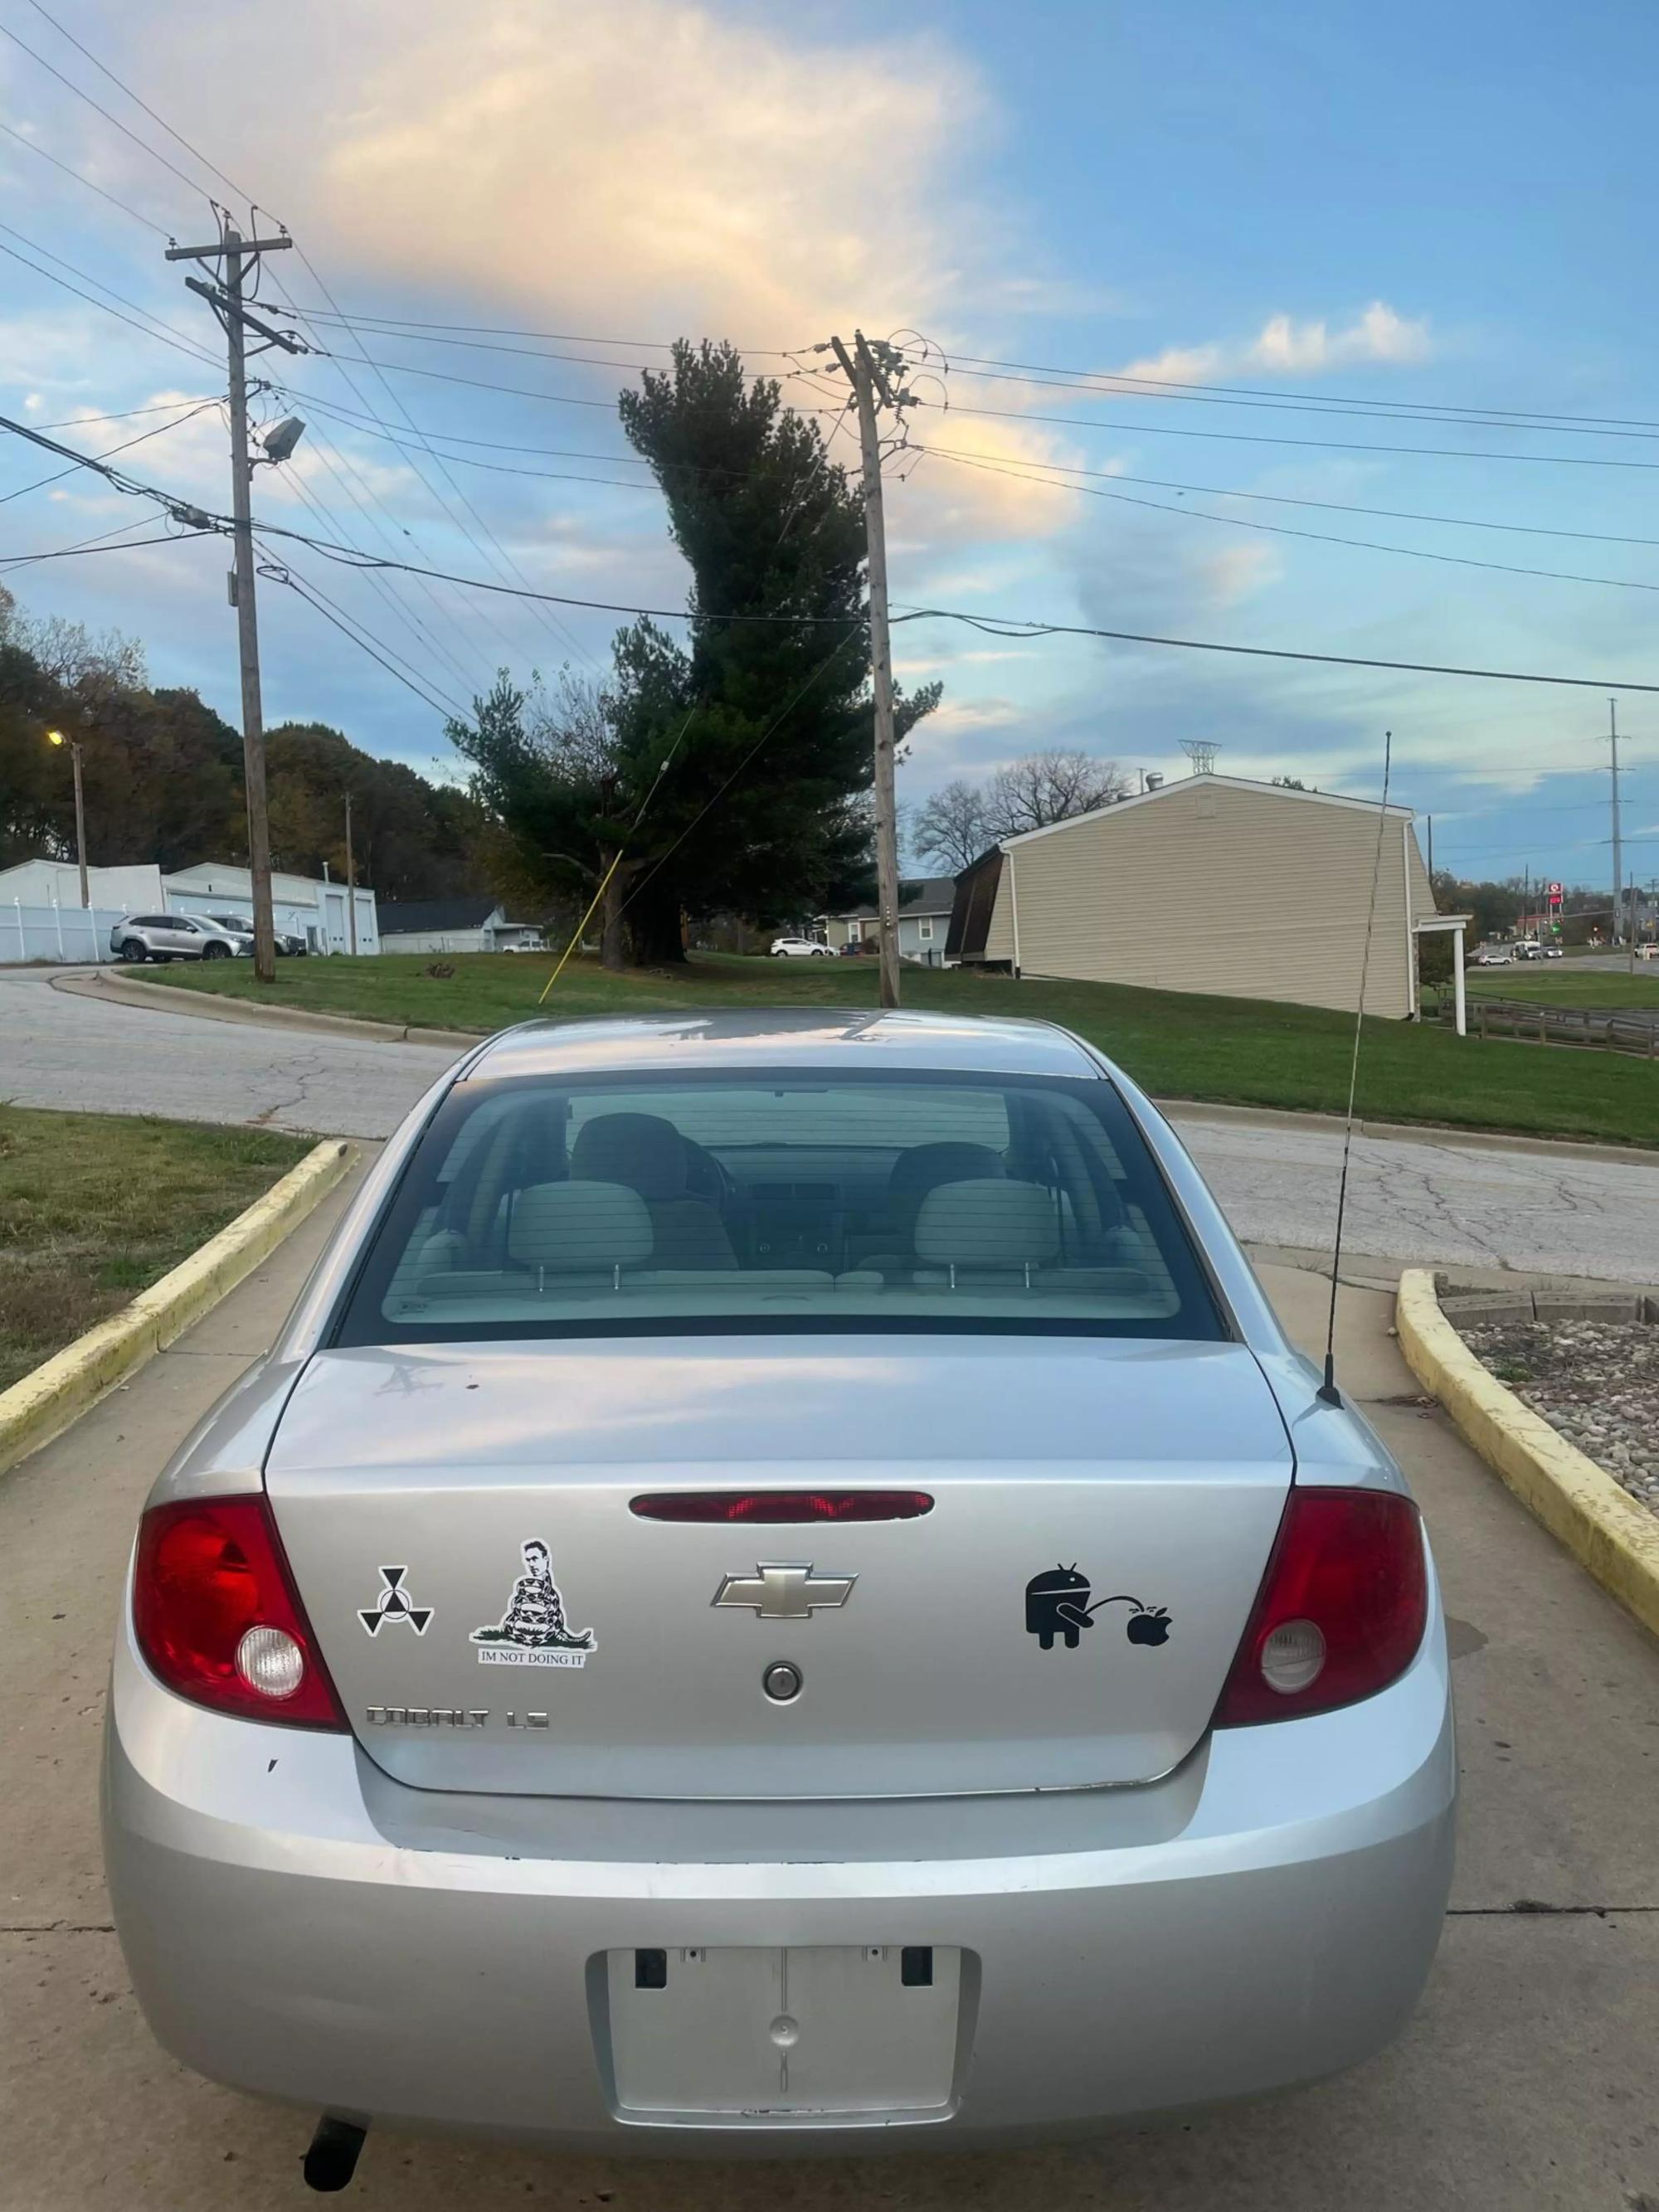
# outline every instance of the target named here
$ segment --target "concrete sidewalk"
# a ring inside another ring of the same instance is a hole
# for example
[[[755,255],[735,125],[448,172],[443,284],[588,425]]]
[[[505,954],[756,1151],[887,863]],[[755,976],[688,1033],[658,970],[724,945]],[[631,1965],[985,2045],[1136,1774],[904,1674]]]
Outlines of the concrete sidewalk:
[[[799,2166],[558,2160],[385,2134],[371,2135],[353,2193],[404,2211],[526,2201],[577,2210],[607,2203],[648,2212],[838,2212],[848,2204],[895,2203],[924,2212],[992,2203],[1008,2212],[1659,2212],[1659,2124],[1651,2072],[1659,2022],[1659,1651],[1585,1578],[1421,1401],[1389,1337],[1391,1294],[1358,1287],[1342,1293],[1340,1372],[1407,1467],[1429,1516],[1452,1619],[1466,1792],[1453,1911],[1425,2005],[1395,2049],[1356,2074],[1302,2094],[1079,2148],[981,2158],[920,2156]],[[307,2202],[297,2168],[311,2122],[186,2076],[152,2044],[128,1990],[102,1888],[96,1829],[97,1749],[110,1632],[137,1510],[155,1469],[198,1414],[271,1337],[343,1200],[338,1194],[214,1314],[71,1431],[0,1484],[0,1710],[6,1729],[0,1783],[0,2211],[252,2212]],[[1269,1263],[1263,1278],[1292,1332],[1311,1346],[1322,1328],[1325,1283],[1299,1268]]]

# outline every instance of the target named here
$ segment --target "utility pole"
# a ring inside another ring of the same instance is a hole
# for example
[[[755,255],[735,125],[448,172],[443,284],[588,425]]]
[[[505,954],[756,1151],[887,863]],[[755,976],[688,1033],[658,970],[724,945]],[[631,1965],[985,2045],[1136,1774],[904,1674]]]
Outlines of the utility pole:
[[[71,756],[77,860],[81,906],[83,910],[90,910],[85,828],[81,742],[55,729],[47,732],[49,740],[56,747],[68,746]]]
[[[244,305],[244,276],[264,252],[291,248],[289,236],[245,239],[227,220],[221,240],[210,246],[167,248],[167,260],[223,263],[226,272],[222,283],[187,277],[186,284],[211,305],[228,337],[234,557],[229,597],[237,614],[244,745],[244,763],[256,975],[263,984],[275,983],[276,963],[251,505],[251,481],[255,461],[249,455],[246,379],[246,331],[255,329],[267,343],[294,354],[307,349],[298,340],[274,329]]]
[[[352,827],[352,798],[349,788],[345,794],[345,838],[346,871],[348,890],[349,947],[350,954],[355,957],[358,951]]]
[[[1427,868],[1431,885],[1434,873],[1433,852],[1433,818],[1431,813],[1426,816],[1427,840]]]
[[[877,418],[877,397],[891,408],[899,404],[885,374],[860,331],[855,331],[854,354],[835,336],[829,341],[852,386],[859,416],[868,554],[871,640],[875,722],[873,794],[876,817],[880,1006],[895,1010],[901,1001],[897,915],[899,892],[894,772],[894,714],[880,446]]]
[[[1620,940],[1624,892],[1620,798],[1619,781],[1618,735],[1616,723],[1616,700],[1609,699],[1609,735],[1611,780],[1611,830],[1613,887],[1612,929],[1614,946]]]

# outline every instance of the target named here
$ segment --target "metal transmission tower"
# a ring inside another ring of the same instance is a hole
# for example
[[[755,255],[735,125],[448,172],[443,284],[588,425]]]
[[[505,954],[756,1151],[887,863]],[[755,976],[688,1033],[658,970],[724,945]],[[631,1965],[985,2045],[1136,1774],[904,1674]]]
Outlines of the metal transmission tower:
[[[875,719],[873,795],[876,817],[880,1005],[896,1009],[901,1000],[897,915],[899,889],[894,775],[894,710],[878,401],[896,411],[908,394],[895,392],[890,380],[904,365],[896,349],[879,340],[872,346],[856,331],[852,353],[837,336],[828,342],[851,384],[859,415],[869,568],[871,644]]]
[[[1181,742],[1181,749],[1186,755],[1191,765],[1191,773],[1195,775],[1214,774],[1215,756],[1220,748],[1216,742],[1188,740]]]
[[[244,277],[264,253],[291,248],[289,236],[245,239],[226,218],[220,240],[210,246],[167,248],[166,259],[223,265],[222,279],[186,278],[186,286],[208,301],[227,336],[233,482],[234,566],[229,580],[230,600],[237,613],[243,721],[244,761],[256,974],[264,984],[275,982],[275,947],[251,505],[251,478],[257,462],[249,454],[246,376],[246,333],[251,328],[265,341],[254,353],[276,347],[292,354],[310,350],[295,336],[274,329],[244,305]],[[271,434],[266,458],[273,461],[288,459],[303,426],[290,419]]]

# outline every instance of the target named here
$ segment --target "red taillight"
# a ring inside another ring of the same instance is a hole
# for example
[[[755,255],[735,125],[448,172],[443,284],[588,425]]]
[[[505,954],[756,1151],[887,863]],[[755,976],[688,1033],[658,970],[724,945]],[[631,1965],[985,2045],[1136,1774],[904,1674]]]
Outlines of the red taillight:
[[[179,1694],[218,1711],[287,1724],[344,1730],[347,1723],[294,1587],[263,1495],[173,1502],[150,1509],[141,1522],[135,1568],[133,1608],[137,1639],[146,1662],[162,1682]]]
[[[1398,1678],[1419,1650],[1427,1619],[1427,1576],[1419,1514],[1413,1502],[1395,1493],[1364,1490],[1301,1488],[1292,1489],[1256,1605],[1214,1717],[1216,1726],[1247,1725],[1322,1712],[1372,1695]]]
[[[659,1521],[687,1523],[775,1523],[879,1522],[918,1517],[932,1510],[933,1496],[920,1492],[860,1490],[830,1492],[706,1492],[653,1493],[635,1497],[630,1503],[634,1515]]]

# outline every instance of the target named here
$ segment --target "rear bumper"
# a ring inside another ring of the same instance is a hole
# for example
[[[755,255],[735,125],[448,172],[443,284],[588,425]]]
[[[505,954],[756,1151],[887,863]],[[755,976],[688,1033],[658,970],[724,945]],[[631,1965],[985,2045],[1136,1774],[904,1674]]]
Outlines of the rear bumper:
[[[188,2066],[237,2087],[366,2121],[489,2132],[586,2150],[866,2151],[875,2142],[971,2147],[1061,2135],[1312,2081],[1374,2054],[1406,2021],[1431,1967],[1450,1879],[1455,1765],[1444,1644],[1437,1622],[1413,1668],[1382,1697],[1321,1718],[1217,1734],[1165,1782],[1133,1790],[817,1805],[702,1805],[447,1796],[393,1784],[349,1739],[214,1717],[176,1698],[151,1679],[125,1635],[117,1650],[103,1775],[106,1855],[118,1931],[142,2004],[158,2038]],[[951,2106],[921,2120],[642,2122],[617,2104],[597,1960],[612,1947],[956,1945],[967,1955],[958,2074]]]

